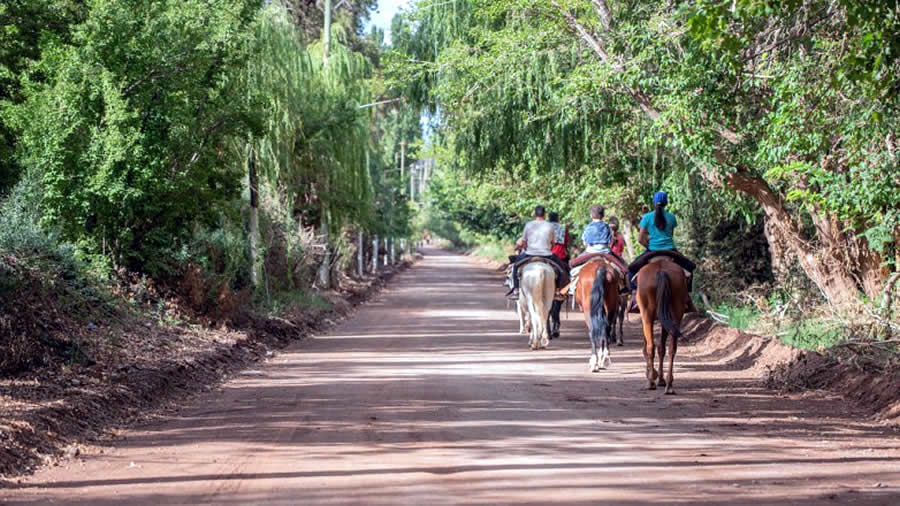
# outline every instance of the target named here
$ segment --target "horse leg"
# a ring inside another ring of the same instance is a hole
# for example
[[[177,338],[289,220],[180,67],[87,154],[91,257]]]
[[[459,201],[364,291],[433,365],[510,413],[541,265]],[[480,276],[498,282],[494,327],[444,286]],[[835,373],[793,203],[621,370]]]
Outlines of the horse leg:
[[[646,359],[646,376],[649,384],[648,389],[653,390],[657,389],[656,382],[656,372],[653,364],[655,352],[655,346],[653,335],[653,321],[642,313],[643,323],[643,329],[645,340],[644,355]]]
[[[664,367],[664,360],[666,352],[666,345],[668,336],[668,332],[663,328],[660,334],[660,344],[658,349],[659,363],[659,370],[658,386],[666,386],[667,384],[663,377]]]
[[[552,309],[553,298],[555,289],[555,280],[551,279],[548,286],[546,278],[541,287],[539,310],[539,316],[543,322],[543,327],[541,335],[540,344],[541,348],[545,348],[549,345],[550,339],[550,313]]]
[[[589,339],[591,343],[591,354],[589,360],[589,372],[597,372],[597,353],[596,344],[591,335],[590,308],[590,306],[582,304],[583,314],[588,332]]]
[[[665,394],[670,395],[676,394],[673,387],[673,377],[674,359],[677,349],[677,336],[673,335],[669,346],[668,355],[669,353],[668,362],[668,370]]]
[[[603,370],[611,366],[611,362],[609,350],[609,334],[601,337],[601,357],[599,360],[600,366]]]
[[[617,339],[617,346],[624,346],[624,323],[626,316],[627,298],[620,298],[619,303],[616,320],[617,320],[619,329],[616,335]]]
[[[532,349],[537,349],[549,341],[547,336],[546,321],[546,314],[544,305],[543,294],[537,293],[533,293],[531,303],[532,337]]]

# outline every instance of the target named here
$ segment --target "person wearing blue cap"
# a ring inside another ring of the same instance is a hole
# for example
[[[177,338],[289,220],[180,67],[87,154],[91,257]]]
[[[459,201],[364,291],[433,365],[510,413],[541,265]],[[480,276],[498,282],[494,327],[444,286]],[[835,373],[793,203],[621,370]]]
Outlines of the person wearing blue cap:
[[[654,210],[644,215],[639,224],[640,232],[639,239],[639,243],[646,247],[648,251],[672,250],[676,250],[673,236],[674,230],[677,226],[677,219],[675,215],[665,210],[665,207],[668,203],[668,196],[666,192],[659,191],[654,194],[653,199]]]
[[[659,256],[656,252],[665,251],[671,252],[670,257],[687,272],[689,291],[692,286],[692,273],[696,267],[695,263],[678,253],[673,237],[674,231],[678,224],[676,216],[664,209],[668,203],[668,194],[663,191],[657,191],[653,197],[654,210],[644,215],[639,224],[640,231],[638,242],[645,247],[646,251],[636,258],[629,267],[629,276],[632,280],[632,286],[634,286],[633,279],[637,272],[654,256]],[[688,303],[688,312],[697,311],[692,302],[689,298]],[[633,302],[631,312],[635,309]]]

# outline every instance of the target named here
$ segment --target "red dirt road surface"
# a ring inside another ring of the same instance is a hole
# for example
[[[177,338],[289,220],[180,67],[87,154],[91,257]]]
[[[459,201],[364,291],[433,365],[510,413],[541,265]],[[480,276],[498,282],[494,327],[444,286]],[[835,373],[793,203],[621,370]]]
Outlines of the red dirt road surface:
[[[589,345],[580,314],[570,314],[562,335],[547,351],[529,351],[511,309],[506,309],[497,273],[462,256],[431,250],[421,262],[397,277],[382,294],[328,334],[301,341],[278,356],[201,397],[180,412],[125,432],[122,437],[0,491],[0,502],[12,504],[422,504],[900,504],[900,441],[895,431],[861,421],[848,403],[825,395],[783,396],[762,389],[753,372],[734,370],[688,346],[682,347],[676,360],[675,397],[646,389],[635,316],[626,330],[626,347],[612,349],[613,368],[596,374],[588,373]]]

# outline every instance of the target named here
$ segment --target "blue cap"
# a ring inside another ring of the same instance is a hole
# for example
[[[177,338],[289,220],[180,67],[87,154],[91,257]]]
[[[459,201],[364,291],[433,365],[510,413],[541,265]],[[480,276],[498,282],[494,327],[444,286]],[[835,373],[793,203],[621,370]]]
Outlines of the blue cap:
[[[659,191],[654,194],[653,199],[653,206],[660,205],[667,205],[668,201],[668,196],[666,192],[662,191]]]

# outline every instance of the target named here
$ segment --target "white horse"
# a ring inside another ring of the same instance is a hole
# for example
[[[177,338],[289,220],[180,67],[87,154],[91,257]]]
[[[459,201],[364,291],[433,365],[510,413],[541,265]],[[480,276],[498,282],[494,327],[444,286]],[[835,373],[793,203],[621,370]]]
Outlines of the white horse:
[[[521,268],[520,296],[528,310],[531,330],[529,344],[532,350],[548,347],[549,342],[549,330],[547,322],[554,296],[556,273],[551,266],[543,262],[531,262]]]

